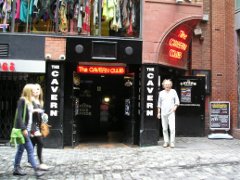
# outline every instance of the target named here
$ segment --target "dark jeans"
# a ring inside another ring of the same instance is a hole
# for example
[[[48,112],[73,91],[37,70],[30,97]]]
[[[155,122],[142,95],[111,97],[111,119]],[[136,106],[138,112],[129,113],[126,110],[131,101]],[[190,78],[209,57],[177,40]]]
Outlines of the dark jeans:
[[[24,150],[25,149],[27,150],[28,160],[28,161],[35,170],[36,170],[37,167],[36,162],[34,158],[34,151],[32,143],[29,136],[27,137],[25,137],[25,144],[18,145],[17,150],[15,157],[14,168],[17,168],[15,167],[20,166],[21,161]],[[29,135],[31,134],[29,133],[28,133]]]
[[[37,154],[39,162],[41,165],[43,163],[42,158],[42,154],[43,144],[43,140],[41,136],[33,136],[35,137],[31,137],[31,140],[34,148],[36,144],[37,146]]]

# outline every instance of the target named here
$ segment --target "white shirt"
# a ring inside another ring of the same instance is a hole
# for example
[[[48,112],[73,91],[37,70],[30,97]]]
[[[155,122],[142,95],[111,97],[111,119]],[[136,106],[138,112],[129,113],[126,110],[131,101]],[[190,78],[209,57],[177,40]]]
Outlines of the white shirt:
[[[30,131],[31,131],[32,127],[32,124],[33,120],[32,122],[33,109],[33,105],[32,104],[28,104],[27,108],[28,106],[28,114],[29,112],[28,117],[29,117],[27,126],[27,130]]]
[[[178,96],[175,90],[173,89],[168,90],[170,91],[163,90],[159,92],[158,100],[158,104],[157,107],[160,108],[161,108],[161,113],[162,115],[166,115],[170,114],[174,106],[174,105],[178,105],[180,104]]]

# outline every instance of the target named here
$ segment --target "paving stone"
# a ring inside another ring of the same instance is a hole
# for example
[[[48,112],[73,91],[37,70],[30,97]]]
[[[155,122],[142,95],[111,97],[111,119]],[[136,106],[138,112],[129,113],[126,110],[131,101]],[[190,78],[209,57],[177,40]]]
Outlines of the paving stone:
[[[53,180],[113,180],[117,179],[126,180],[159,180],[164,179],[183,180],[203,180],[207,179],[226,180],[236,180],[240,179],[240,140],[235,139],[231,140],[211,140],[206,137],[176,137],[176,148],[162,148],[163,139],[160,140],[157,146],[142,147],[134,146],[129,146],[122,144],[112,144],[108,143],[104,144],[82,144],[75,148],[67,147],[63,149],[49,149],[45,148],[43,151],[44,161],[52,168],[44,174],[44,179]],[[0,146],[0,179],[7,180],[25,180],[36,179],[34,173],[27,160],[27,156],[25,151],[22,160],[22,166],[29,175],[22,177],[12,176],[13,160],[17,149],[7,146]]]

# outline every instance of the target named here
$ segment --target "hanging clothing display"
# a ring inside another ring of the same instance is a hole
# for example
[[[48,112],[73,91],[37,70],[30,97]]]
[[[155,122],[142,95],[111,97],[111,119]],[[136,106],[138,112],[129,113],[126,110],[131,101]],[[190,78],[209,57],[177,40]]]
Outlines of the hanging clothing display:
[[[113,15],[113,20],[111,22],[110,26],[111,30],[113,30],[117,32],[118,32],[119,29],[122,28],[121,18],[120,5],[120,0],[114,0],[114,4]]]
[[[22,0],[20,6],[20,20],[24,22],[27,22],[28,6],[28,0]]]
[[[128,0],[123,0],[121,9],[122,11],[122,23],[124,27],[124,28],[128,28],[129,24],[129,15],[128,4]]]
[[[90,20],[91,16],[90,18],[91,14],[91,0],[86,0],[85,3],[86,1],[85,8],[85,15],[83,19],[83,30],[82,28],[84,34],[90,35]]]
[[[0,3],[1,7],[0,5],[0,18],[2,18],[2,23],[0,20],[0,23],[4,24],[8,24],[9,19],[10,21],[11,6],[11,0],[1,0]]]
[[[20,0],[17,0],[16,3],[16,10],[15,19],[20,19],[20,4],[21,4]]]
[[[27,32],[50,31],[56,31],[73,35],[77,35],[84,34],[82,35],[105,36],[138,36],[140,27],[140,0],[16,0],[15,19],[17,28],[14,28],[22,32],[24,28]],[[10,17],[12,9],[12,0],[0,0],[0,23],[10,23]]]
[[[83,26],[82,28],[83,20],[83,15],[85,12],[85,3],[83,2],[79,3],[78,4],[78,11],[77,20],[77,24],[78,32],[81,33]]]
[[[99,1],[98,0],[94,0],[93,5],[93,23],[95,26],[98,22],[98,5]]]
[[[68,28],[68,23],[66,15],[67,13],[67,6],[64,0],[61,2],[61,4],[59,10],[59,28],[60,32],[67,32]]]
[[[115,8],[116,0],[103,0],[103,10],[102,14],[103,18],[105,21],[109,21],[113,19],[115,12]]]

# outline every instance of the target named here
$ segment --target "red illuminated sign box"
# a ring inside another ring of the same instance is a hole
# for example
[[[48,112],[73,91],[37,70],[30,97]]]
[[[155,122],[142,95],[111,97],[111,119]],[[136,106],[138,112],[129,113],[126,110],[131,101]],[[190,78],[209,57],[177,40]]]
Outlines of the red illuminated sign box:
[[[125,67],[119,66],[86,66],[80,65],[77,67],[77,71],[78,73],[87,74],[101,74],[120,75],[125,74]]]
[[[0,71],[7,72],[14,72],[15,70],[15,63],[11,62],[0,62]]]
[[[185,32],[184,30],[179,30],[178,34],[177,32],[177,36],[176,38],[174,37],[169,39],[168,44],[169,48],[168,53],[169,57],[176,59],[182,59],[183,55],[186,51],[188,47],[188,44],[186,42],[188,36]]]

